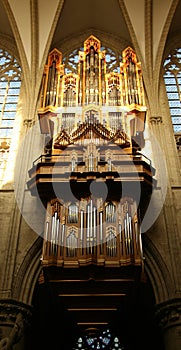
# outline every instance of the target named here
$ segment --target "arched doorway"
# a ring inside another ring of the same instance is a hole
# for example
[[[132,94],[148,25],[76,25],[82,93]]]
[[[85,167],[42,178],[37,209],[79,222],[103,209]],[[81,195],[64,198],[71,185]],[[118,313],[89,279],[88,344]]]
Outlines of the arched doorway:
[[[138,282],[133,284],[129,281],[122,283],[115,282],[113,277],[109,282],[103,281],[102,293],[98,294],[98,279],[93,278],[95,270],[93,267],[89,267],[86,272],[93,277],[89,281],[85,282],[85,271],[83,273],[84,282],[82,280],[71,282],[71,271],[67,271],[63,282],[61,282],[61,290],[55,282],[36,284],[32,303],[34,308],[30,342],[29,343],[30,349],[39,350],[57,349],[66,350],[72,350],[77,348],[75,346],[78,339],[84,335],[87,328],[94,328],[99,329],[101,333],[106,329],[110,329],[113,334],[119,339],[121,347],[125,350],[151,350],[163,350],[161,335],[154,321],[154,308],[155,302],[152,288],[148,278],[143,282]],[[75,280],[75,271],[72,271]],[[95,347],[95,349],[103,349],[100,347]],[[113,348],[105,347],[105,350]],[[80,293],[83,289],[84,293]],[[87,346],[86,350],[90,349]]]

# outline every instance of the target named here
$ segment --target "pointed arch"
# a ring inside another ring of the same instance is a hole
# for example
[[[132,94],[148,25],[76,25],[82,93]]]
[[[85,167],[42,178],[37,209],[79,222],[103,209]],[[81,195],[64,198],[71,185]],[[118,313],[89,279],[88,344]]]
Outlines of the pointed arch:
[[[154,293],[156,303],[159,303],[170,298],[171,296],[171,291],[174,291],[173,281],[171,277],[170,273],[162,257],[159,252],[155,246],[145,233],[142,237],[143,237],[143,248],[145,260],[145,270],[150,280]]]
[[[25,257],[19,269],[14,282],[12,293],[12,298],[17,299],[25,303],[31,305],[34,290],[41,271],[42,269],[41,263],[42,245],[42,238],[39,236],[30,248]]]

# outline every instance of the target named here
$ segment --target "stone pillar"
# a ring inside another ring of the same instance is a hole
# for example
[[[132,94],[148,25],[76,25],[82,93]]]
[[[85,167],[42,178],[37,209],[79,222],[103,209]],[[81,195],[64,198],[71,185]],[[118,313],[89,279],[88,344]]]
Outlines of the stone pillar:
[[[26,350],[26,344],[25,346],[26,337],[26,333],[31,321],[32,313],[31,306],[22,303],[15,300],[7,299],[1,299],[0,302],[0,350]]]
[[[156,319],[158,324],[161,329],[163,335],[163,339],[165,350],[180,350],[181,348],[181,298],[172,299],[168,301],[157,305],[156,310]]]

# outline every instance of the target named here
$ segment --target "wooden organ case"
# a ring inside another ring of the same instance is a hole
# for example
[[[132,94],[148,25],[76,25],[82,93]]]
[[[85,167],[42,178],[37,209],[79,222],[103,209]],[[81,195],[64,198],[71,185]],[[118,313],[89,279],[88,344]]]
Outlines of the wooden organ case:
[[[102,268],[120,268],[119,272],[131,268],[134,276],[136,270],[141,271],[143,267],[143,257],[140,227],[154,184],[154,171],[149,160],[142,155],[141,151],[144,146],[144,133],[146,113],[141,67],[132,48],[128,47],[123,51],[122,58],[118,72],[106,72],[106,51],[101,49],[100,41],[92,35],[84,43],[84,49],[79,54],[78,73],[65,73],[65,68],[62,62],[62,54],[56,49],[50,52],[43,76],[38,113],[41,131],[45,136],[45,147],[44,152],[29,171],[30,179],[27,185],[33,196],[38,195],[46,207],[46,213],[42,254],[42,262],[43,268],[55,267],[62,270],[66,267],[71,268],[81,268],[92,265]]]

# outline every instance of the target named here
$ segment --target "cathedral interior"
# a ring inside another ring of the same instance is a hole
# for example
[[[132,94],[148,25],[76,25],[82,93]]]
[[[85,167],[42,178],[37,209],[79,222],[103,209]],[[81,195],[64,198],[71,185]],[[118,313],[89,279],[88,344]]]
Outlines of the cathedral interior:
[[[0,0],[0,219],[0,350],[47,350],[51,349],[74,350],[181,350],[181,345],[181,189],[181,42],[181,0],[175,0],[53,0]]]

